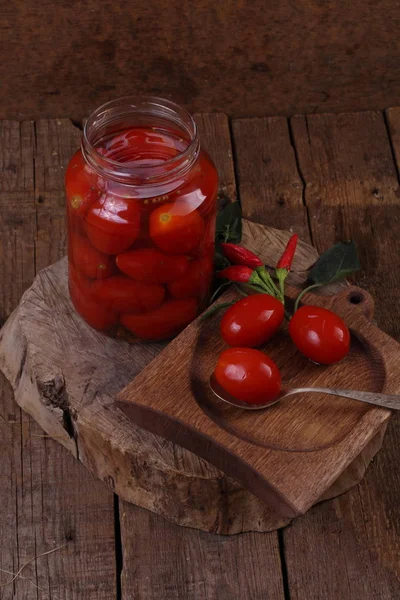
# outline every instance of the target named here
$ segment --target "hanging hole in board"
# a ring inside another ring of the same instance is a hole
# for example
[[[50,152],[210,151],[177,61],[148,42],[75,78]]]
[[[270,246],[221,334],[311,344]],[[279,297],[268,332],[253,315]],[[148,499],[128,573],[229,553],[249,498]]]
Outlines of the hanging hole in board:
[[[354,292],[349,294],[348,299],[349,302],[356,305],[362,303],[364,300],[364,298],[362,294],[358,292]]]

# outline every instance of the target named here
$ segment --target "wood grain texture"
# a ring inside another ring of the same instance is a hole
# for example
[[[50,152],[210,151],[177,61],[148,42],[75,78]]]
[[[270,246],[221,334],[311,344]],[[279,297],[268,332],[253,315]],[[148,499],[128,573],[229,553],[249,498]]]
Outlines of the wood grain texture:
[[[201,144],[211,156],[217,169],[219,177],[218,204],[220,207],[228,202],[233,202],[237,199],[235,175],[229,123],[227,116],[222,114],[196,114],[195,118],[199,131]]]
[[[235,598],[246,600],[284,600],[284,595],[279,552],[276,534],[246,533],[236,536],[217,536],[199,531],[180,528],[156,515],[125,503],[121,516],[122,537],[124,552],[124,568],[122,572],[122,600],[129,600],[133,598],[139,600],[231,600]]]
[[[66,230],[64,180],[65,169],[72,155],[80,144],[81,131],[77,128],[67,119],[55,119],[53,120],[39,120],[35,122],[35,141],[36,145],[35,158],[35,189],[36,223],[37,231],[35,245],[35,258],[37,271],[57,261],[65,254],[67,241]]]
[[[305,241],[309,240],[306,208],[303,204],[302,191],[302,182],[296,166],[295,154],[290,140],[287,119],[275,117],[266,119],[241,119],[233,121],[232,127],[237,161],[237,169],[239,185],[239,194],[242,204],[244,216],[252,221],[267,224],[278,229],[296,231]]]
[[[205,0],[189,3],[170,0],[119,2],[88,0],[77,9],[74,5],[59,0],[56,11],[50,2],[18,0],[2,6],[0,27],[3,55],[8,57],[0,67],[0,78],[3,90],[0,118],[64,117],[81,118],[102,102],[131,93],[150,93],[174,98],[194,111],[222,111],[234,116],[292,115],[298,113],[386,108],[400,104],[400,54],[398,41],[399,15],[396,0],[381,0],[378,11],[374,0],[356,0],[350,3],[304,1],[300,4],[285,0],[276,5],[260,1],[248,2],[231,0],[221,3]]]
[[[292,119],[294,138],[300,168],[306,184],[305,199],[311,218],[312,234],[318,249],[322,250],[334,241],[352,236],[356,239],[363,269],[355,278],[376,297],[376,321],[387,332],[400,340],[397,276],[400,266],[398,251],[399,196],[396,169],[383,116],[379,113],[364,113],[357,115],[317,115]],[[398,426],[399,418],[396,414],[389,424],[383,447],[361,484],[346,495],[314,508],[284,532],[284,552],[288,571],[290,596],[293,600],[335,600],[339,597],[345,600],[361,600],[367,598],[393,600],[400,595],[399,546],[400,517],[397,494],[393,491],[399,488],[398,453],[399,439]],[[395,156],[399,156],[398,123],[398,108],[388,112],[388,120]]]
[[[0,389],[0,483],[2,508],[0,519],[2,538],[0,557],[0,584],[8,582],[23,564],[38,557],[28,565],[14,583],[0,588],[1,600],[49,598],[63,598],[108,599],[116,594],[116,581],[114,547],[113,495],[96,481],[89,480],[83,468],[55,442],[47,437],[31,418],[20,410],[14,402],[10,386],[1,374]],[[38,254],[45,260],[45,249],[41,250],[41,220],[36,211],[37,201],[35,182],[40,175],[33,158],[42,163],[44,148],[36,143],[34,123],[1,122],[0,127],[1,146],[0,151],[0,264],[1,316],[6,317],[18,302],[22,293],[30,284],[39,265]],[[53,139],[48,137],[45,150],[51,155],[54,150]],[[64,252],[64,247],[57,253],[49,254],[48,260],[52,260]],[[56,552],[39,558],[41,553],[60,547]],[[73,128],[68,121],[64,134]]]

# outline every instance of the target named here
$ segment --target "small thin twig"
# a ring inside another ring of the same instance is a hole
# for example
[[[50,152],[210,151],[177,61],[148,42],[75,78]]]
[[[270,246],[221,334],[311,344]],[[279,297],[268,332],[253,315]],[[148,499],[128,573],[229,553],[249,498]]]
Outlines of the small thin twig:
[[[61,598],[57,596],[51,595],[51,593],[37,585],[36,583],[27,577],[25,577],[21,575],[19,575],[19,579],[21,579],[27,581],[37,589],[42,592],[46,593],[51,600],[61,600]],[[1,569],[0,570],[0,571],[5,573],[7,574],[14,575],[13,572],[7,570]]]
[[[0,420],[4,422],[6,424],[11,425],[16,424],[19,422],[15,420],[9,421],[7,421],[1,414],[0,416]]]
[[[38,559],[42,557],[53,553],[59,550],[67,545],[68,544],[63,544],[53,549],[33,557],[21,566],[17,573],[13,574],[13,578],[6,582],[0,584],[0,588],[10,585],[18,578],[19,578],[22,571],[30,564]],[[1,569],[0,570],[0,571],[4,572],[8,572]]]
[[[20,425],[18,421],[14,420],[10,421],[7,421],[4,417],[0,415],[0,419],[3,423],[11,426],[13,425],[17,425],[20,430],[24,431],[24,428]],[[46,434],[30,434],[30,437],[44,438],[55,439],[64,439],[64,437],[62,436],[54,436]]]

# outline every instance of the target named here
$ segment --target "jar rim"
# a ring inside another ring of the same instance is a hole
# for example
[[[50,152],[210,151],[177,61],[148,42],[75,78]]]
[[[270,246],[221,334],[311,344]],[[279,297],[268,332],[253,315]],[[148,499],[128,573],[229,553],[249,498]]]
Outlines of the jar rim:
[[[129,95],[106,102],[91,112],[84,125],[82,140],[82,150],[86,159],[96,171],[105,173],[119,181],[127,182],[131,179],[139,178],[148,182],[157,181],[165,177],[165,173],[160,173],[163,168],[168,170],[169,179],[183,170],[187,171],[196,159],[199,151],[199,138],[197,125],[191,114],[184,108],[170,100],[150,95]],[[97,151],[93,134],[102,127],[124,117],[135,115],[133,114],[157,117],[175,125],[188,135],[188,144],[186,148],[175,156],[164,161],[160,165],[146,164],[135,165],[116,161],[104,156]]]

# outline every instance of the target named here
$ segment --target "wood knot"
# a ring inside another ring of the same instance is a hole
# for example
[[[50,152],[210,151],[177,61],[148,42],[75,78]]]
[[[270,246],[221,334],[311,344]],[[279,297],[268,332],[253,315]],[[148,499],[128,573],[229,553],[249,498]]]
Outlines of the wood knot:
[[[384,197],[380,189],[376,187],[375,186],[372,190],[372,195],[376,198],[380,200],[382,200]]]
[[[65,532],[65,537],[66,541],[70,542],[75,540],[75,531],[71,528],[72,529],[67,529]]]
[[[41,395],[48,403],[64,410],[69,408],[69,404],[68,399],[65,388],[65,382],[64,377],[60,374],[56,374],[53,378],[43,381],[38,381],[38,388]]]
[[[113,491],[115,488],[115,482],[114,478],[110,475],[106,475],[103,480],[106,485],[108,485]]]
[[[63,427],[71,439],[76,439],[76,432],[73,424],[73,420],[75,416],[75,411],[71,409],[67,392],[65,388],[65,382],[64,378],[61,374],[57,374],[52,378],[45,381],[38,381],[37,386],[44,403],[51,408],[57,408],[63,411]]]

